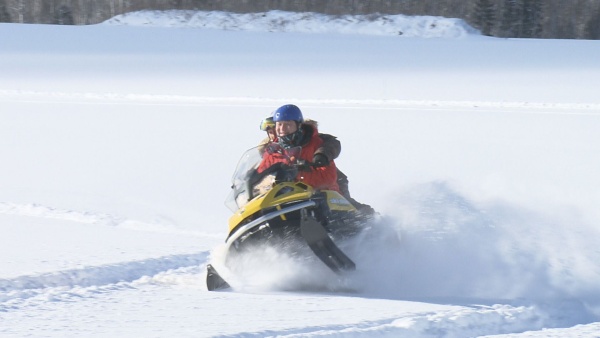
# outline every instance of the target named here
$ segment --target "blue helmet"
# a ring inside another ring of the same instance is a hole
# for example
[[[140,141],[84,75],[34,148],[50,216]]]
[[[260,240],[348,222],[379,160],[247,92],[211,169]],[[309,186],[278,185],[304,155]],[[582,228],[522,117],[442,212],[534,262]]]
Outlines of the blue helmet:
[[[278,108],[273,114],[273,122],[286,121],[295,121],[301,123],[304,121],[302,113],[300,109],[295,105],[291,104],[287,104]]]

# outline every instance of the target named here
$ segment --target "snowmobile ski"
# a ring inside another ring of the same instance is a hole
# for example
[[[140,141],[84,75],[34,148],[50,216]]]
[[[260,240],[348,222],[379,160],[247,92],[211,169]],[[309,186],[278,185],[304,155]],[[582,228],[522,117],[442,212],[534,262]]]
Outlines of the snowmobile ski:
[[[356,266],[354,262],[342,251],[338,247],[329,236],[325,228],[314,218],[308,215],[307,209],[303,209],[301,212],[301,220],[300,227],[301,235],[306,241],[308,245],[318,258],[332,270],[337,273],[344,271],[350,271],[355,270]]]
[[[228,289],[232,287],[223,279],[212,265],[208,263],[207,268],[207,275],[206,282],[208,291],[214,291]]]

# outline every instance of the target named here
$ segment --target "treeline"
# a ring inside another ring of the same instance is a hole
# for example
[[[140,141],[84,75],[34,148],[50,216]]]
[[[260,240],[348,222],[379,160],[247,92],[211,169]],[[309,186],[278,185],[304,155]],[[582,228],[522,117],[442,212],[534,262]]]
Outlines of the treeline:
[[[356,14],[376,14],[433,15],[463,19],[486,35],[499,37],[585,39],[600,39],[600,0],[0,0],[0,22],[8,22],[85,25],[99,23],[119,14],[147,9],[152,10],[185,9],[244,13],[277,10],[300,12],[315,12],[333,15]]]
[[[502,37],[585,39],[600,39],[600,0],[570,0],[566,1],[530,0],[475,0],[473,4],[473,9],[468,16],[470,23],[486,35]]]

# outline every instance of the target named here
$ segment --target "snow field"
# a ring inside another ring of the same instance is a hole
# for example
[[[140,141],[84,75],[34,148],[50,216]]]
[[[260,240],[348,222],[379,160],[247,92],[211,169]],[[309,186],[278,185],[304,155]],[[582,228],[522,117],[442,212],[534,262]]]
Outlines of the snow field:
[[[110,24],[81,27],[0,24],[0,153],[3,159],[0,174],[0,336],[256,336],[435,337],[496,336],[525,337],[568,336],[597,337],[600,308],[600,255],[598,239],[599,161],[598,43],[590,41],[492,39],[449,29],[430,39],[382,34],[365,23],[365,34],[337,34],[332,31],[355,29],[361,18],[331,23],[310,14],[301,20],[284,13],[271,14],[286,33],[264,32],[270,24],[232,15],[176,13],[139,13],[118,23],[143,22],[147,27],[129,27]],[[286,265],[266,278],[261,288],[242,284],[232,292],[207,293],[203,282],[205,265],[218,256],[229,212],[222,204],[238,156],[264,136],[256,127],[260,119],[285,102],[298,104],[307,116],[320,121],[321,131],[339,136],[344,148],[336,163],[350,178],[353,196],[382,212],[374,236],[344,246],[361,269],[344,280],[328,279],[318,291],[306,291],[314,276]],[[435,18],[416,18],[390,26],[423,35]],[[192,28],[200,17],[227,20],[229,31]],[[329,27],[321,34],[298,33],[317,30],[308,21]]]

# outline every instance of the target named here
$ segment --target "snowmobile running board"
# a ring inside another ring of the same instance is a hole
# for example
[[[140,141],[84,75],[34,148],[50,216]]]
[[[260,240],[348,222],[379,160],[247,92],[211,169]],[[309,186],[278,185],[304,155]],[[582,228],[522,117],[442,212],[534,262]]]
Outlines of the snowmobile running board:
[[[241,227],[231,236],[225,241],[228,246],[234,242],[248,230],[264,222],[280,216],[284,214],[302,209],[309,207],[312,207],[316,205],[316,201],[307,201],[287,207],[280,210],[277,210],[266,215],[264,215],[249,223]]]

